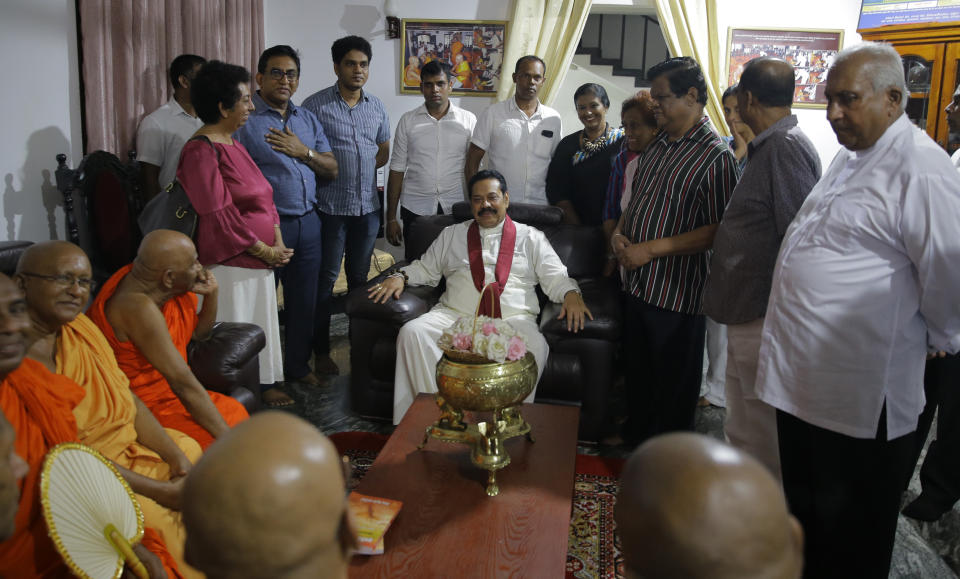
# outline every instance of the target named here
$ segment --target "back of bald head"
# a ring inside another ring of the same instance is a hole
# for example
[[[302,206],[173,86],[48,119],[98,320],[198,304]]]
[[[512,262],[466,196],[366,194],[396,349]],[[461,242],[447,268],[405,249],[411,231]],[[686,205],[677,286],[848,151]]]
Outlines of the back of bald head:
[[[192,240],[187,236],[179,232],[171,230],[159,229],[148,233],[143,239],[138,249],[136,262],[152,270],[161,271],[168,269],[182,269],[191,265],[196,257],[196,249]]]
[[[334,445],[312,425],[289,413],[276,411],[259,413],[236,427],[210,447],[188,476],[183,493],[183,518],[187,533],[185,553],[188,562],[211,577],[278,578],[314,575],[318,562],[342,560],[346,550],[342,533],[347,530],[345,489],[341,463]]]
[[[54,264],[61,258],[67,256],[81,256],[89,261],[88,255],[78,246],[68,241],[55,240],[32,244],[20,255],[15,273],[28,272],[41,272],[53,274]]]
[[[731,446],[701,435],[689,433],[672,433],[651,439],[636,450],[627,463],[621,478],[615,516],[627,568],[646,579],[686,578],[700,579],[798,578],[802,571],[802,534],[798,523],[788,512],[780,486],[758,461]]]
[[[794,98],[795,82],[794,67],[784,60],[771,57],[761,57],[749,61],[745,66],[739,81],[738,89],[740,93],[750,92],[760,105],[768,107],[791,107]]]

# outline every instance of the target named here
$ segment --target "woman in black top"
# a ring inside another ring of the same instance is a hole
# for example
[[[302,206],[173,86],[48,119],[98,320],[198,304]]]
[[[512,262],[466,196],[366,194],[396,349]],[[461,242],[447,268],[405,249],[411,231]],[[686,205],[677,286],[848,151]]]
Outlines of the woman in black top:
[[[623,129],[610,127],[606,122],[606,115],[610,102],[605,90],[600,84],[588,83],[579,87],[573,95],[579,118],[585,128],[563,138],[557,147],[548,170],[546,185],[546,193],[550,203],[564,209],[564,223],[601,226],[608,179],[613,159],[621,149]]]

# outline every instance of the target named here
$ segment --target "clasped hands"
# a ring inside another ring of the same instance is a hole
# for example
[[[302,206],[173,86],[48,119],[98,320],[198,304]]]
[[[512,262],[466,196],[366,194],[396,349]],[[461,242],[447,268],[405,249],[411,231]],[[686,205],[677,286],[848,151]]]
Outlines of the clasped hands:
[[[654,257],[650,251],[649,242],[644,242],[632,243],[627,237],[620,233],[615,233],[611,239],[611,246],[619,264],[627,270],[632,271],[650,262]]]
[[[165,462],[169,464],[169,479],[165,485],[161,495],[155,498],[157,503],[172,510],[179,511],[181,506],[181,500],[183,488],[187,476],[193,465],[183,453],[179,453]]]
[[[272,246],[268,246],[263,241],[259,241],[247,251],[252,255],[260,259],[266,263],[271,267],[276,268],[286,265],[290,260],[295,250],[286,247],[281,240]]]

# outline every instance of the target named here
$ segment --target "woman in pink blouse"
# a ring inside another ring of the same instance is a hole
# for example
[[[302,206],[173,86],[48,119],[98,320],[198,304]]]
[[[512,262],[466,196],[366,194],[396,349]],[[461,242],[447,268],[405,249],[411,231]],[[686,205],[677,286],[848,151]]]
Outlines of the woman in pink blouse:
[[[273,269],[287,264],[293,252],[283,244],[271,187],[244,147],[232,138],[232,134],[245,123],[253,107],[248,86],[251,77],[245,68],[212,60],[202,67],[191,85],[191,99],[199,118],[205,123],[182,149],[177,176],[198,215],[195,239],[199,261],[213,272],[220,285],[217,321],[248,322],[261,326],[266,335],[266,346],[259,356],[263,402],[269,406],[284,406],[294,403],[289,396],[274,386],[283,379],[276,292]]]

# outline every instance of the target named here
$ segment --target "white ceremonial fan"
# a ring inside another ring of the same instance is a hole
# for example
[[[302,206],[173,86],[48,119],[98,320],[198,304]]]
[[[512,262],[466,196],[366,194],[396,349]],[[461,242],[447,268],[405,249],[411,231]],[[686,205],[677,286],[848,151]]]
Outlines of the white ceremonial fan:
[[[49,534],[57,549],[72,572],[83,579],[120,578],[125,560],[138,577],[149,579],[146,570],[129,546],[142,538],[144,528],[142,512],[133,492],[117,470],[108,460],[91,448],[77,443],[62,443],[51,449],[44,461],[41,477],[41,502]]]

